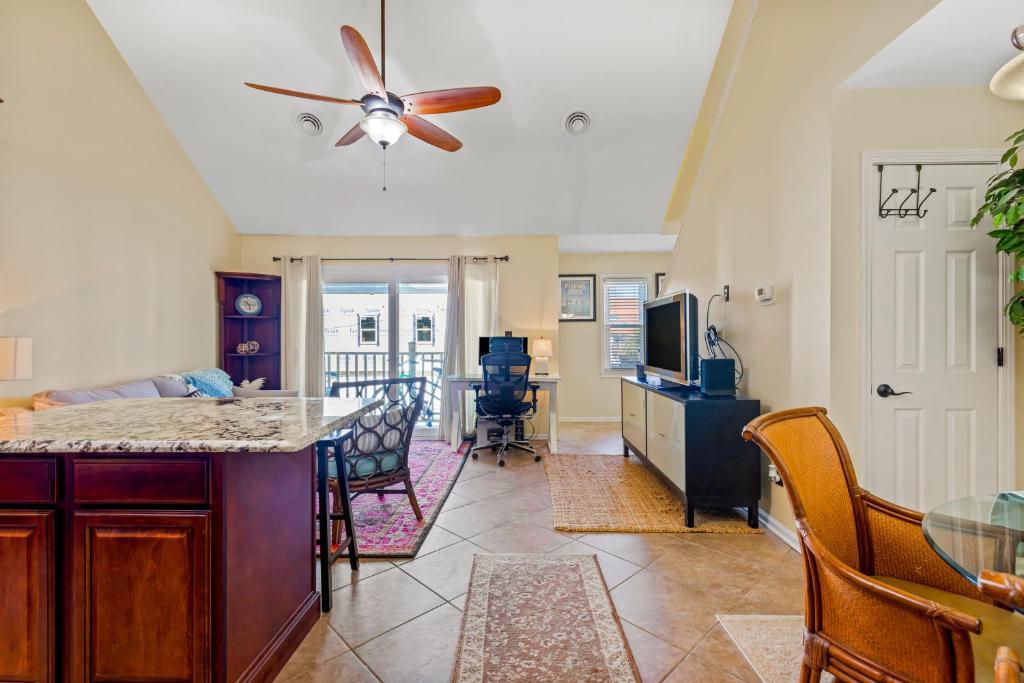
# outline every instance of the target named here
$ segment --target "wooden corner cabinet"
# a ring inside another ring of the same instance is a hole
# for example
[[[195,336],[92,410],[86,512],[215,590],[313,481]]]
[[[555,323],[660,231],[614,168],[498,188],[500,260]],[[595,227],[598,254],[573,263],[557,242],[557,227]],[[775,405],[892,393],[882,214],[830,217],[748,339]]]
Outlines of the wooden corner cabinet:
[[[281,280],[279,276],[263,274],[230,272],[216,272],[219,324],[218,347],[220,367],[230,375],[234,384],[239,385],[245,380],[266,379],[263,389],[280,389],[281,311]],[[236,301],[242,295],[253,295],[261,302],[262,308],[257,314],[241,313],[236,307]],[[239,345],[252,341],[259,343],[259,350],[254,352],[239,352]]]
[[[755,399],[731,397],[705,397],[698,390],[676,385],[660,387],[627,376],[621,380],[622,434],[625,456],[632,452],[684,501],[687,527],[694,527],[694,508],[747,507],[749,526],[757,528],[761,480],[761,458],[758,447],[742,438],[743,427],[760,414],[760,402]]]

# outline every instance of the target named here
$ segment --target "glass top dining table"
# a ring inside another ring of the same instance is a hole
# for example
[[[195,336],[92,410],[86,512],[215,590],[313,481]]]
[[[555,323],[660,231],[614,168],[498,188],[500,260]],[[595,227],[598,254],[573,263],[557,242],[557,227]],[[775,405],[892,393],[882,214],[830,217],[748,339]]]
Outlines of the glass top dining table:
[[[928,542],[940,557],[963,576],[976,584],[979,573],[984,569],[1024,576],[1024,491],[961,498],[944,503],[926,514],[923,523],[923,531]]]

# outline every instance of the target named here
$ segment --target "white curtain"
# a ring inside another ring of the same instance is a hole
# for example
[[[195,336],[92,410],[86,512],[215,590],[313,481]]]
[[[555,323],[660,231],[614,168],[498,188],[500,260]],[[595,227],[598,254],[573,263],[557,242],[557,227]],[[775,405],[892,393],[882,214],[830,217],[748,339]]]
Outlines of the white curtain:
[[[500,336],[499,321],[499,263],[494,257],[489,257],[485,260],[466,257],[464,267],[464,295],[463,308],[464,322],[463,347],[463,360],[466,371],[478,371],[479,361],[479,336]],[[476,425],[476,416],[473,403],[474,397],[470,391],[465,398],[462,423],[467,431],[472,431]]]
[[[320,256],[308,256],[293,261],[290,256],[282,256],[282,261],[281,362],[282,388],[297,390],[301,396],[320,397],[324,395],[324,369],[323,304]]]
[[[463,348],[465,343],[465,317],[463,311],[463,294],[465,290],[464,275],[464,258],[460,256],[451,256],[448,261],[447,284],[448,288],[446,314],[445,356],[442,377],[440,435],[441,439],[449,440],[451,432],[451,404],[448,377],[463,375],[465,371],[465,361]]]

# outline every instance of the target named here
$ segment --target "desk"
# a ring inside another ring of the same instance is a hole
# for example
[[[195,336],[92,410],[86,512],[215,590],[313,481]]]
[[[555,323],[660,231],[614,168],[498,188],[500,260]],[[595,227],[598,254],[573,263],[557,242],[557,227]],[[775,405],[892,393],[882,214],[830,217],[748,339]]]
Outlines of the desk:
[[[464,393],[471,390],[472,385],[481,384],[483,380],[482,375],[467,375],[463,376],[448,376],[448,380],[452,413],[451,430],[451,451],[457,450],[463,438],[461,419],[461,407]],[[532,376],[529,380],[531,384],[538,384],[539,390],[549,393],[548,409],[549,413],[548,446],[551,453],[557,452],[557,389],[561,379],[560,375],[552,374],[543,376]]]

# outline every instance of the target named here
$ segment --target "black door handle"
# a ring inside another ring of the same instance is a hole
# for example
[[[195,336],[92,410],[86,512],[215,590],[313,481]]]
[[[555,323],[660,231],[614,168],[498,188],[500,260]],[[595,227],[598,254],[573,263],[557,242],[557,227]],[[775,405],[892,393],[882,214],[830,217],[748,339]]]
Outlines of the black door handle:
[[[896,392],[889,384],[881,384],[876,388],[876,393],[883,398],[908,394],[913,393],[908,391],[900,392]]]

